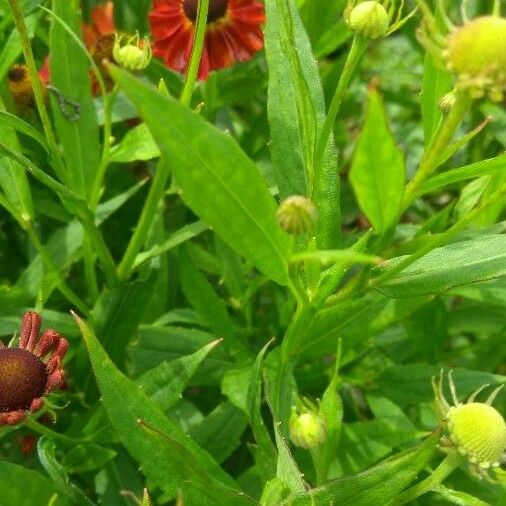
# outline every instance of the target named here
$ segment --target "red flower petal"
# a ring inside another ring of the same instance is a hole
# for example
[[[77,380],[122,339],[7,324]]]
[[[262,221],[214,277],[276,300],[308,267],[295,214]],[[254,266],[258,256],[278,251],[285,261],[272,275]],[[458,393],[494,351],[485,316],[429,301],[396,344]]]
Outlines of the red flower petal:
[[[259,26],[265,21],[264,6],[255,0],[228,0],[227,12],[224,17],[208,25],[205,38],[203,51],[199,71],[199,79],[205,79],[210,71],[231,66],[234,62],[247,60],[263,47],[263,34]],[[194,25],[186,16],[183,8],[184,0],[154,0],[152,9],[149,14],[149,18],[153,39],[153,55],[160,57],[169,68],[181,72],[185,71],[189,62],[193,40]]]

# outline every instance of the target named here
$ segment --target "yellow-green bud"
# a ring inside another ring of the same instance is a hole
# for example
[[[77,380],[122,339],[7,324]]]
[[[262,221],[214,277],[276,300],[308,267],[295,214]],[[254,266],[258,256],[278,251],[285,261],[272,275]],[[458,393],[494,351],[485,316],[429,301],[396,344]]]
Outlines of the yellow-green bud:
[[[291,416],[289,423],[290,438],[294,445],[304,448],[309,449],[319,446],[325,441],[326,435],[326,428],[324,423],[320,416],[317,413],[309,412],[298,414],[294,411]]]
[[[302,196],[290,196],[283,201],[280,205],[277,212],[277,219],[279,224],[287,233],[296,235],[307,234],[311,233],[314,229],[316,225],[317,215],[317,211],[310,199]]]
[[[132,71],[139,71],[145,69],[151,60],[152,52],[150,44],[147,38],[140,40],[138,34],[131,37],[116,34],[115,41],[113,48],[113,56],[116,62],[125,69]]]
[[[346,20],[350,29],[359,35],[366,38],[373,39],[381,38],[387,34],[390,22],[388,14],[384,6],[380,3],[376,1],[365,1],[353,7],[347,16]]]
[[[506,448],[506,425],[504,419],[498,411],[488,404],[475,402],[450,407],[447,414],[447,425],[449,437],[459,451],[471,464],[475,464],[482,468],[486,469],[499,466],[501,459]]]
[[[455,31],[448,37],[447,48],[447,60],[449,68],[456,74],[460,85],[469,88],[473,96],[478,97],[487,92],[492,100],[501,100],[503,94],[506,90],[506,19],[498,16],[483,16],[466,23]]]

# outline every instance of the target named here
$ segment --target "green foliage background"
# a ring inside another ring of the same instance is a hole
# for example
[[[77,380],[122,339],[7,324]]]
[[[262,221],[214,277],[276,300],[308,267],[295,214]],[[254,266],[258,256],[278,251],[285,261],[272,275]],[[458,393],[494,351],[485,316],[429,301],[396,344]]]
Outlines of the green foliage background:
[[[402,492],[428,475],[444,457],[438,451],[431,378],[443,368],[452,370],[461,399],[486,382],[494,387],[506,381],[506,241],[504,221],[506,118],[502,105],[476,100],[439,159],[438,173],[427,178],[410,201],[405,192],[443,118],[438,102],[452,87],[452,76],[435,64],[414,36],[421,16],[415,16],[395,34],[369,45],[349,86],[331,137],[318,161],[317,144],[353,36],[342,19],[344,0],[266,0],[265,50],[250,61],[213,74],[196,88],[190,108],[178,102],[183,80],[154,59],[140,77],[115,68],[109,69],[118,88],[114,104],[91,94],[88,59],[73,36],[96,2],[75,0],[21,2],[37,65],[50,51],[52,82],[64,96],[80,103],[80,121],[70,122],[52,95],[48,103],[55,140],[48,138],[34,109],[17,111],[4,79],[13,63],[23,61],[20,42],[5,0],[0,2],[0,333],[8,343],[26,309],[34,307],[42,313],[45,327],[55,327],[71,341],[66,363],[69,388],[46,405],[55,415],[54,425],[32,416],[23,426],[0,428],[0,505],[135,504],[146,486],[154,504],[231,505],[397,504]],[[506,504],[503,471],[495,484],[477,481],[462,466],[442,485],[412,504]],[[301,397],[319,399],[329,435],[324,445],[313,452],[291,446],[287,430],[291,409]],[[276,222],[277,202],[293,193],[312,196],[320,214],[315,238],[292,239]],[[122,31],[148,33],[149,1],[114,1],[116,23]],[[36,434],[37,449],[24,455],[21,449],[22,438]],[[492,2],[474,2],[472,17],[490,12]],[[493,120],[475,135],[465,136],[491,114]],[[495,405],[504,414],[506,396],[500,393]],[[162,78],[167,91],[156,89]]]

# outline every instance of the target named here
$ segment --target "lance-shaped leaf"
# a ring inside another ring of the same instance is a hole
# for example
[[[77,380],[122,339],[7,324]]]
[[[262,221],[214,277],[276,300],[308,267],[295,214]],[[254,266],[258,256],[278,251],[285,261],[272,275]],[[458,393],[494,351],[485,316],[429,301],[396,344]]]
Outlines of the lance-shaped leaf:
[[[170,160],[172,170],[182,191],[182,197],[189,207],[205,221],[226,243],[244,256],[269,277],[281,284],[288,284],[287,258],[289,245],[289,239],[276,222],[276,204],[256,166],[228,134],[221,132],[198,115],[173,99],[142,83],[120,69],[110,67],[110,71],[118,83],[136,106],[146,122],[166,159]]]

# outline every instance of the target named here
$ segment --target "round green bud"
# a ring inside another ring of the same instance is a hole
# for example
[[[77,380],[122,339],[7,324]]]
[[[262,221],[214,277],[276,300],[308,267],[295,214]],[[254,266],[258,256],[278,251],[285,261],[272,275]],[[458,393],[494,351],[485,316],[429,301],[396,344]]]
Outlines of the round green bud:
[[[470,464],[474,464],[484,469],[498,466],[506,448],[506,424],[501,414],[489,404],[473,402],[468,404],[462,404],[450,407],[446,416],[448,433],[451,440],[461,454],[466,457]]]
[[[131,37],[119,36],[116,34],[115,42],[113,48],[113,56],[115,61],[122,67],[131,71],[139,71],[145,69],[151,60],[152,54],[151,48],[148,40],[146,39],[140,40],[138,34]]]
[[[381,38],[387,34],[389,27],[389,17],[387,12],[383,5],[376,1],[365,1],[355,6],[349,13],[347,18],[347,22],[351,30],[365,38],[374,39]]]
[[[317,215],[317,211],[310,199],[302,196],[291,196],[282,201],[277,212],[277,219],[279,224],[287,233],[296,235],[307,234],[311,233],[314,229],[316,225]]]
[[[311,412],[306,412],[299,415],[294,411],[291,416],[289,423],[290,438],[294,445],[304,448],[309,449],[319,446],[325,441],[326,435],[326,428],[323,421],[318,414]]]
[[[483,16],[474,19],[456,30],[447,39],[447,62],[450,69],[457,75],[458,84],[471,90],[473,96],[478,97],[486,93],[494,100],[501,100],[503,94],[506,90],[506,19],[498,16]]]

